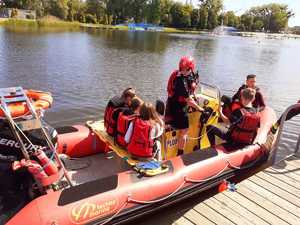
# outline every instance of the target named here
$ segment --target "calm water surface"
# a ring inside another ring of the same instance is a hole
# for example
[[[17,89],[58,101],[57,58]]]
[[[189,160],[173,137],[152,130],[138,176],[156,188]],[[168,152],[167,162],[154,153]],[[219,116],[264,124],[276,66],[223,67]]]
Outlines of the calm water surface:
[[[299,62],[300,40],[272,40],[231,36],[217,37],[182,34],[171,34],[140,32],[112,31],[92,31],[52,33],[26,32],[19,33],[8,31],[0,27],[0,87],[17,86],[48,91],[52,92],[54,99],[54,105],[47,115],[47,119],[54,125],[64,125],[84,122],[91,119],[100,119],[109,98],[128,86],[136,88],[140,96],[145,100],[154,102],[157,98],[166,99],[166,86],[169,75],[177,66],[179,60],[182,55],[192,55],[196,59],[197,65],[202,81],[216,85],[221,88],[222,93],[231,95],[244,81],[246,75],[250,73],[257,74],[258,84],[265,95],[267,103],[274,108],[278,115],[289,105],[295,103],[300,97],[300,85]],[[299,130],[300,118],[289,123],[284,135],[283,148],[287,151],[294,147]]]

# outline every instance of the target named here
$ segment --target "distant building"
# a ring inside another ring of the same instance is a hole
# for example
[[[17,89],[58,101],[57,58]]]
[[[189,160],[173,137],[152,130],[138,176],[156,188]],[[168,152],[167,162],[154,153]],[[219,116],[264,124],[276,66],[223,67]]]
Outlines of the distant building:
[[[14,17],[14,18],[21,19],[36,19],[36,11],[34,10],[24,10],[20,9],[4,8],[0,8],[0,18],[12,18],[13,11],[16,10],[17,13],[16,14]]]

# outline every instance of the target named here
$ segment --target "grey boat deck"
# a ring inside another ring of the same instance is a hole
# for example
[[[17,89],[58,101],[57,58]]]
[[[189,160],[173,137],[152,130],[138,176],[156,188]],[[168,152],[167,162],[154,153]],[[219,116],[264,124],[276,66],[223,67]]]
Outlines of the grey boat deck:
[[[234,192],[225,191],[214,196],[198,204],[186,212],[178,219],[172,221],[174,225],[190,225],[197,224],[201,225],[220,224],[224,225],[228,224],[279,224],[300,224],[300,157],[294,156],[272,167],[266,169],[247,179],[236,185],[238,191]]]

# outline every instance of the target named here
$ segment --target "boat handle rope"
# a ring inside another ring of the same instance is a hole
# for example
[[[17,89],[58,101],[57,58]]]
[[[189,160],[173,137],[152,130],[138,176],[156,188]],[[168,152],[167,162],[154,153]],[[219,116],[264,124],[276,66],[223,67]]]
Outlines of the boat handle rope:
[[[196,140],[204,138],[203,137],[213,131],[212,130],[212,129],[208,130],[207,129],[206,133],[203,134],[197,137],[191,137],[187,136],[187,139],[190,140]],[[216,121],[215,120],[219,117],[215,116],[213,120],[211,121],[212,123]]]
[[[185,179],[186,182],[195,183],[199,183],[206,182],[217,177],[225,171],[228,167],[229,165],[230,167],[230,163],[226,160],[227,164],[225,167],[216,174],[206,179],[196,179],[198,180],[194,179],[186,178]]]
[[[207,129],[206,133],[203,134],[198,137],[187,137],[188,140],[196,140],[200,139],[211,132],[212,132],[212,129],[208,130]],[[240,118],[235,122],[230,125],[231,126],[233,126],[239,123],[243,118],[242,117]],[[212,121],[212,123],[215,122],[216,119],[220,117],[217,116],[216,115]]]
[[[120,212],[128,205],[129,201],[127,199],[119,210],[117,210],[117,212],[111,216],[111,217],[107,219],[102,223],[99,225],[104,225],[108,223],[112,220],[118,215],[119,215]]]
[[[241,167],[233,165],[228,159],[225,159],[231,168],[237,169],[240,170],[249,168],[256,164],[260,159],[261,158],[257,158],[257,159],[248,164],[244,166],[239,166]],[[257,151],[260,149],[256,150]]]
[[[177,192],[184,186],[186,182],[186,178],[184,178],[183,182],[170,194],[162,198],[156,200],[148,201],[139,200],[131,198],[131,195],[128,196],[128,200],[127,201],[135,203],[144,204],[150,204],[159,202],[167,199],[171,197]]]
[[[215,178],[225,171],[225,170],[230,167],[239,170],[245,169],[253,166],[259,160],[255,160],[249,164],[244,166],[239,167],[235,166],[226,158],[223,160],[226,162],[226,166],[216,174],[206,179],[197,179],[199,180],[187,178],[185,175],[183,178],[183,182],[170,194],[162,198],[156,200],[148,201],[139,200],[131,198],[131,194],[128,194],[128,198],[127,199],[116,213],[109,218],[100,225],[104,225],[106,224],[116,217],[128,204],[128,203],[147,204],[151,204],[160,202],[165,200],[171,197],[176,193],[187,183],[201,183],[206,182],[210,180]],[[256,151],[260,150],[259,148],[258,150],[254,150]]]

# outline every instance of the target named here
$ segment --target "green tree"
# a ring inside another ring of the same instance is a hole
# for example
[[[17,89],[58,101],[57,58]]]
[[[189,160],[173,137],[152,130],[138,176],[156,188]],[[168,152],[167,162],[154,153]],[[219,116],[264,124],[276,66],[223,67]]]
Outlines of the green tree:
[[[200,29],[207,29],[208,27],[207,28],[208,20],[208,12],[207,8],[203,7],[204,8],[200,8]]]
[[[174,3],[171,8],[170,10],[172,21],[172,25],[179,28],[190,27],[191,25],[191,16],[192,7],[189,5],[184,5],[180,3]]]
[[[72,21],[77,20],[78,20],[78,15],[80,8],[80,0],[69,0],[67,4],[68,8],[68,17],[67,15],[68,20]]]
[[[254,17],[251,15],[247,14],[243,14],[241,17],[241,22],[243,25],[244,29],[248,31],[252,31],[254,21]]]
[[[151,23],[158,24],[160,23],[161,9],[161,1],[159,0],[152,0],[148,2],[147,18],[147,22]]]
[[[233,11],[228,11],[226,14],[228,18],[228,22],[227,25],[230,26],[235,27],[236,25],[236,17]]]
[[[101,22],[105,16],[105,3],[101,0],[86,0],[86,13],[89,14],[94,15],[96,18],[97,22]]]
[[[293,11],[289,10],[287,5],[286,4],[282,4],[270,3],[272,4],[268,4],[260,6],[253,7],[248,10],[245,14],[253,17],[255,21],[262,21],[264,25],[263,26],[264,30],[274,32],[278,32],[283,30],[287,28],[288,21],[291,16],[293,16]],[[261,22],[258,22],[257,25],[261,25]]]
[[[147,2],[149,1],[145,0],[134,0],[131,5],[132,13],[133,13],[133,17],[135,22],[143,22],[146,16]]]
[[[199,9],[193,9],[191,13],[191,26],[195,28],[198,28],[200,24],[199,25],[200,21],[200,13]]]
[[[208,16],[207,19],[207,23],[206,28],[211,29],[215,28],[218,24],[218,20],[220,13],[223,8],[223,0],[199,0],[200,4],[200,9],[206,9],[207,11]]]
[[[171,16],[170,12],[173,2],[172,0],[160,0],[160,9],[161,17],[160,15],[161,22],[162,24],[167,26],[171,24]]]
[[[254,21],[252,29],[255,31],[262,31],[262,30],[264,27],[264,22],[262,20],[258,19]]]
[[[59,18],[64,20],[67,19],[68,11],[68,1],[66,0],[51,0],[53,1],[49,1],[49,5],[47,5],[47,12],[48,10],[50,14],[55,16]]]

